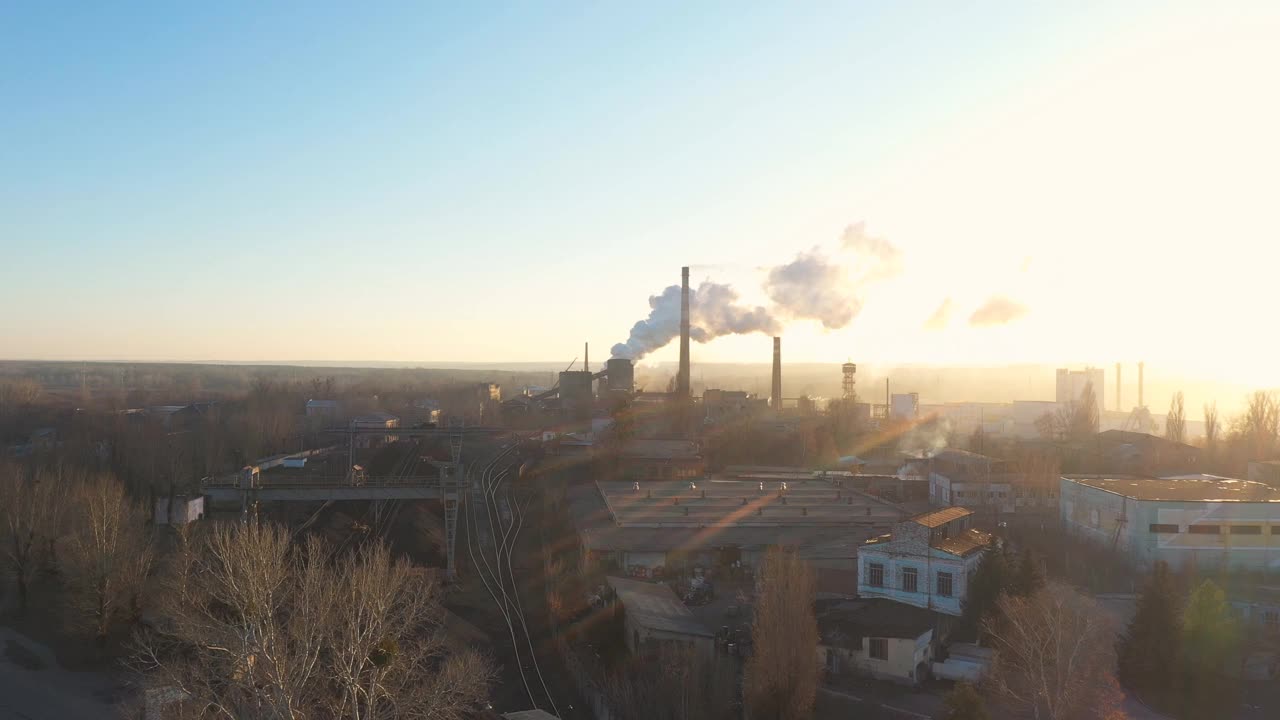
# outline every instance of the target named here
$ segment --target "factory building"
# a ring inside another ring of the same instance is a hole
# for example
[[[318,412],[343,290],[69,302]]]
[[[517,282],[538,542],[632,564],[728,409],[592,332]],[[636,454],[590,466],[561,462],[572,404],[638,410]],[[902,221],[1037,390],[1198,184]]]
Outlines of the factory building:
[[[919,393],[898,393],[891,396],[888,410],[890,419],[896,421],[915,421],[919,419],[920,412]]]
[[[586,565],[638,577],[673,576],[698,568],[748,571],[757,566],[770,546],[792,546],[819,568],[819,582],[828,571],[849,581],[846,591],[851,594],[857,587],[852,583],[859,542],[890,528],[906,514],[889,502],[821,480],[778,482],[702,479],[690,482],[600,482],[569,488],[570,514],[577,527]]]
[[[634,439],[626,444],[620,453],[621,472],[624,479],[631,481],[679,480],[687,481],[702,477],[706,471],[706,463],[697,442],[686,440]]]
[[[1164,561],[1173,569],[1191,568],[1280,572],[1280,490],[1255,482],[1205,475],[1187,475],[1159,478],[1120,476],[1072,476],[1060,479],[1060,517],[1066,532],[1123,554],[1139,569],[1148,569],[1157,561]]]
[[[892,533],[870,539],[858,551],[858,596],[864,598],[881,598],[953,616],[961,615],[969,580],[981,561],[982,553],[991,540],[991,535],[971,527],[973,511],[958,506],[916,515],[894,525]]]
[[[1055,399],[1058,404],[1062,406],[1079,403],[1087,386],[1091,389],[1099,413],[1105,410],[1104,398],[1105,392],[1105,378],[1103,369],[1090,367],[1083,370],[1072,370],[1065,368],[1058,368],[1056,374],[1056,392]]]
[[[975,453],[953,449],[944,449],[927,458],[911,459],[906,462],[899,474],[908,477],[928,477],[930,504],[941,507],[964,506],[982,514],[1000,515],[1046,513],[1057,510],[1057,483],[1037,484],[1017,472],[1013,463]]]

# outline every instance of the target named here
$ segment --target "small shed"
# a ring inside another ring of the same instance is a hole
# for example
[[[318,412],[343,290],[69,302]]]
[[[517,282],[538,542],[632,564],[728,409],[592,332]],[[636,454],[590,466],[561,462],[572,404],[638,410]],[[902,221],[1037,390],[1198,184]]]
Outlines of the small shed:
[[[205,513],[204,496],[177,496],[156,498],[154,520],[156,525],[184,525],[202,519]]]
[[[714,634],[700,622],[667,585],[617,577],[608,577],[607,581],[616,594],[618,602],[622,604],[625,617],[625,642],[633,653],[644,652],[664,643],[691,645],[701,653],[709,655],[714,652]]]

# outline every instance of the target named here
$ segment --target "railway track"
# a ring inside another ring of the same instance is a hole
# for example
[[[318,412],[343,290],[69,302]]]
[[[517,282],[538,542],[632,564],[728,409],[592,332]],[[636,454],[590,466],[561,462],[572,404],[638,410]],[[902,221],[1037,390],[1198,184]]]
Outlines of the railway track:
[[[474,569],[506,625],[518,672],[532,707],[549,711],[559,717],[560,712],[544,678],[527,624],[512,561],[512,554],[523,528],[524,511],[508,478],[511,471],[510,459],[517,445],[512,443],[501,450],[477,471],[474,464],[467,469],[470,490],[465,501],[468,552]],[[489,550],[487,554],[479,526],[482,515],[488,528]]]

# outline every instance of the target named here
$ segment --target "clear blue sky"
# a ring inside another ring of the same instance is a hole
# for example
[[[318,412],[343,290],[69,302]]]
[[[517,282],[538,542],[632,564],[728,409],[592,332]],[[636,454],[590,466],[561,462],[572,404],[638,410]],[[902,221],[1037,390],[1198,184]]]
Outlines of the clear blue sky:
[[[972,217],[971,236],[937,233],[904,218],[915,200],[920,218],[937,213],[938,183],[913,201],[910,172],[932,177],[965,140],[1017,115],[1027,98],[1050,101],[1075,67],[1120,62],[1132,36],[1161,48],[1164,35],[1143,28],[1197,26],[1200,18],[1164,3],[631,3],[587,4],[109,3],[8,2],[0,11],[0,357],[178,359],[534,360],[572,357],[585,338],[605,349],[646,312],[646,297],[678,279],[679,265],[757,267],[835,239],[846,224],[862,220],[906,250],[911,272],[959,242],[982,250],[984,218]],[[938,287],[901,318],[867,309],[866,340],[895,323],[917,326],[951,289]],[[850,339],[797,327],[794,356],[844,358]],[[707,358],[732,359],[768,341],[735,337],[699,350]],[[926,361],[927,339],[884,359]],[[1003,254],[1026,229],[1004,226]],[[925,269],[914,287],[938,283]],[[978,350],[954,359],[988,360]],[[1035,116],[1062,115],[1046,104]]]

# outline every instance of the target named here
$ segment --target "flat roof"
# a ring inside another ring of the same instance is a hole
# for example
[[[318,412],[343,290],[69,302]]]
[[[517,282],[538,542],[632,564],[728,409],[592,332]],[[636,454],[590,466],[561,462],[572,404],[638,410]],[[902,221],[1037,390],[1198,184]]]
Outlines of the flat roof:
[[[622,551],[662,552],[725,547],[760,550],[777,544],[817,551],[822,557],[837,556],[852,558],[863,538],[889,530],[905,513],[894,506],[855,492],[853,505],[844,504],[844,510],[853,509],[851,516],[833,521],[818,514],[804,515],[791,498],[786,506],[778,505],[776,490],[758,497],[758,483],[728,483],[734,494],[719,498],[713,489],[726,487],[719,481],[697,481],[698,490],[691,489],[688,482],[642,482],[639,497],[645,500],[641,505],[618,503],[619,513],[612,512],[601,489],[594,485],[581,485],[568,488],[569,512],[586,550],[603,552]],[[597,483],[613,492],[632,497],[633,483]],[[825,494],[833,499],[836,487],[810,480],[807,485],[826,488]],[[751,490],[745,512],[739,492],[744,484]],[[689,495],[676,506],[665,493],[678,493]],[[755,515],[753,502],[762,503],[763,515]],[[871,516],[865,514],[868,501],[876,504]],[[704,502],[699,492],[707,486],[709,496]],[[689,507],[690,516],[683,515],[684,507]],[[789,488],[799,488],[799,483],[789,483]],[[703,506],[691,505],[694,497]],[[655,502],[657,510],[644,506]],[[841,490],[846,498],[851,492]]]
[[[641,527],[768,526],[772,525],[803,526],[837,525],[842,527],[894,522],[904,517],[904,512],[890,503],[852,489],[838,487],[829,482],[811,479],[786,481],[786,491],[780,482],[764,482],[761,491],[761,481],[699,479],[694,481],[640,481],[638,490],[633,482],[603,481],[595,483],[614,524],[624,527]]]
[[[915,639],[932,629],[935,622],[932,611],[886,599],[868,599],[838,600],[819,600],[815,602],[815,612],[821,640],[824,645],[843,647],[860,643],[862,637],[873,637]]]
[[[1280,502],[1280,490],[1258,482],[1206,475],[1175,476],[1167,478],[1151,478],[1123,476],[1066,475],[1063,479],[1082,485],[1114,493],[1138,500],[1197,502]]]
[[[662,583],[654,583],[611,576],[605,579],[615,591],[624,608],[626,615],[632,622],[649,629],[714,638],[713,633],[700,622],[668,586]]]

